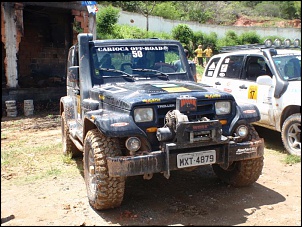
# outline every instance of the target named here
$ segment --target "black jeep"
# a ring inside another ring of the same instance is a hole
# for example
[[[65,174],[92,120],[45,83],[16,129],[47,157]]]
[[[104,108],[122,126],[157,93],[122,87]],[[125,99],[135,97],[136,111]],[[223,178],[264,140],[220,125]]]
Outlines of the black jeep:
[[[250,185],[258,179],[262,171],[263,165],[264,141],[258,135],[251,123],[260,120],[259,110],[253,104],[238,106],[231,94],[217,90],[209,86],[195,82],[193,73],[196,73],[196,65],[189,65],[181,43],[174,40],[147,39],[119,40],[93,40],[92,34],[83,33],[78,35],[78,43],[70,48],[67,67],[67,95],[61,98],[60,103],[63,149],[64,154],[73,156],[83,153],[84,167],[84,177],[90,204],[94,209],[101,210],[120,206],[123,200],[126,177],[142,175],[144,179],[151,179],[154,173],[162,173],[168,179],[172,170],[191,170],[202,165],[211,165],[218,177],[227,183],[237,187]]]

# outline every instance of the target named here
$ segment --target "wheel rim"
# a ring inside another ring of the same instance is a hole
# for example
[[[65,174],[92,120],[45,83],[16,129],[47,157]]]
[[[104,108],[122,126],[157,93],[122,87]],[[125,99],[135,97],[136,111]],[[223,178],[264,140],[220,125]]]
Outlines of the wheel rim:
[[[296,154],[301,154],[301,138],[300,140],[301,132],[301,124],[299,123],[295,123],[291,125],[288,130],[288,142],[291,149],[295,151]]]
[[[95,197],[96,196],[97,180],[95,172],[95,163],[94,154],[92,150],[90,148],[88,159],[88,164],[87,169],[89,177],[88,178],[89,183],[88,184],[89,189],[93,197]]]

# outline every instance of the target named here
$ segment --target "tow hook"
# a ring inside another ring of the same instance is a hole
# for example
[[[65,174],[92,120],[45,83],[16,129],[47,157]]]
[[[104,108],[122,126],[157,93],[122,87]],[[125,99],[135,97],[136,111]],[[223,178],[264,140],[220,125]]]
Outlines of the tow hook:
[[[147,173],[149,174],[144,174],[143,177],[143,179],[148,180],[149,180],[153,177],[153,173]]]

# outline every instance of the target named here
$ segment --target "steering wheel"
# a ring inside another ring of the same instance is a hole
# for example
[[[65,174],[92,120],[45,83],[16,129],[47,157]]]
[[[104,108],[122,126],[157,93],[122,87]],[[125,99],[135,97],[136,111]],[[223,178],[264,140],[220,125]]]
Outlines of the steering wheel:
[[[129,66],[132,70],[132,64],[130,63],[122,63],[120,68],[122,72],[123,71],[124,71],[128,68],[129,71],[129,68],[124,66]]]
[[[159,62],[157,63],[155,63],[154,68],[154,69],[159,70],[166,73],[173,72],[177,71],[176,70],[176,67],[167,63]]]

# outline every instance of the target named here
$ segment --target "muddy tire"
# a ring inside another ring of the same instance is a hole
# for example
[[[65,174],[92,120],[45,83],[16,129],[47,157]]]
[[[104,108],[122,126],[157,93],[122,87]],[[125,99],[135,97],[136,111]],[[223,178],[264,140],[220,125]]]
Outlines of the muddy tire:
[[[235,187],[241,187],[248,186],[252,184],[257,181],[260,176],[262,172],[264,162],[262,161],[264,160],[263,156],[258,158],[252,159],[233,162],[227,169],[224,169],[217,164],[212,165],[213,170],[214,172],[222,181]],[[244,140],[249,141],[259,139],[259,136],[257,132],[254,127],[251,125],[249,127],[249,134],[247,138]]]
[[[297,113],[289,116],[284,122],[282,127],[281,134],[282,141],[286,150],[289,154],[294,155],[301,156],[301,113]]]
[[[125,189],[125,177],[109,177],[108,171],[108,167],[106,157],[111,157],[118,156],[122,155],[118,140],[114,138],[110,138],[105,136],[96,129],[93,129],[88,132],[85,138],[84,145],[84,176],[89,202],[92,207],[97,210],[102,210],[114,208],[120,206],[123,200],[124,193]]]
[[[70,134],[66,119],[65,112],[62,112],[61,117],[61,129],[62,141],[63,151],[63,155],[68,156],[70,155],[72,158],[77,157],[78,157],[83,154],[81,153],[83,152],[79,151],[70,138],[69,135]]]

